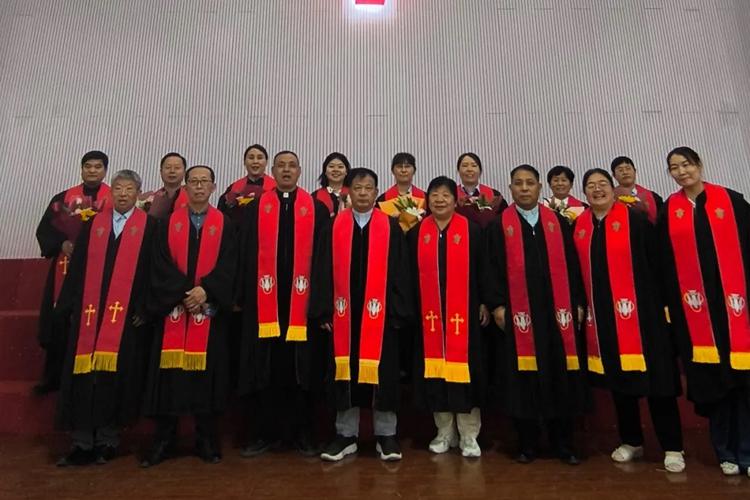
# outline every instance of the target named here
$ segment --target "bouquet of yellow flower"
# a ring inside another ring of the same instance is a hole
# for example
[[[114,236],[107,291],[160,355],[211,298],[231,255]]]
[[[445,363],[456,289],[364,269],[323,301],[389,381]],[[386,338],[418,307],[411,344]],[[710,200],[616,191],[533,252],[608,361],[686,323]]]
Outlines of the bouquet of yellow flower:
[[[104,205],[104,200],[99,200],[94,202],[90,196],[84,196],[75,198],[68,203],[59,202],[52,206],[55,216],[53,219],[53,225],[67,236],[69,240],[74,241],[80,231],[81,224],[88,221],[94,216],[101,211]]]
[[[425,199],[415,198],[409,195],[404,195],[393,199],[385,201],[379,203],[379,207],[383,212],[392,217],[397,217],[402,230],[406,232],[417,224],[423,217],[425,213],[424,205]]]
[[[585,207],[568,207],[566,202],[562,202],[553,197],[544,200],[547,207],[557,212],[562,216],[566,218],[571,225],[585,209]]]
[[[648,211],[646,206],[641,199],[637,196],[632,194],[632,192],[630,189],[622,187],[617,187],[614,191],[615,196],[616,200],[627,205],[628,207],[632,208],[646,212]]]

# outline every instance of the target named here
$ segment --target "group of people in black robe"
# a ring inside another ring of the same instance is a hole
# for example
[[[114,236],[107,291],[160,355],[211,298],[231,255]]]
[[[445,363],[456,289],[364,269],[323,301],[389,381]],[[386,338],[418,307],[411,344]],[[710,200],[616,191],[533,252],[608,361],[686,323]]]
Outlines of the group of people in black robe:
[[[608,171],[594,167],[583,175],[584,203],[570,195],[575,176],[569,167],[555,166],[546,176],[553,195],[542,200],[540,172],[524,164],[510,172],[511,205],[496,190],[480,183],[483,166],[477,154],[465,153],[456,161],[460,183],[440,175],[423,191],[412,184],[417,162],[410,153],[398,153],[391,162],[396,184],[382,192],[375,171],[352,167],[344,154],[332,153],[324,161],[317,192],[309,193],[297,186],[302,168],[294,151],[277,152],[267,176],[268,152],[255,144],[243,154],[247,175],[229,185],[215,208],[208,202],[216,187],[214,170],[201,164],[188,168],[183,156],[171,152],[161,160],[162,189],[144,194],[138,173],[121,169],[104,185],[109,159],[100,151],[88,152],[81,160],[82,183],[54,196],[36,232],[43,255],[51,261],[40,314],[40,343],[48,353],[38,393],[60,388],[57,423],[72,434],[73,447],[57,464],[63,466],[106,462],[116,456],[121,430],[142,414],[155,420],[154,442],[140,464],[149,468],[174,455],[180,415],[194,416],[197,455],[210,464],[221,461],[218,421],[233,389],[247,401],[247,440],[239,454],[250,458],[291,443],[301,454],[335,462],[357,452],[361,408],[371,412],[378,456],[383,460],[401,460],[397,429],[401,385],[409,374],[417,407],[433,414],[436,432],[428,450],[440,454],[457,447],[465,458],[480,457],[481,409],[498,405],[512,419],[518,436],[517,462],[530,463],[538,457],[543,431],[556,457],[571,465],[581,463],[573,439],[575,419],[591,411],[591,386],[611,392],[621,444],[610,455],[615,462],[628,462],[644,455],[639,400],[645,397],[669,473],[685,470],[682,430],[677,402],[682,389],[678,359],[686,374],[688,398],[709,422],[711,441],[724,475],[750,474],[750,315],[747,308],[750,206],[738,192],[704,181],[701,157],[689,147],[676,148],[667,155],[667,171],[679,188],[666,201],[637,183],[633,160],[618,156]],[[335,438],[320,450],[314,436],[319,401],[325,397],[335,411]],[[402,211],[379,210],[395,200]]]

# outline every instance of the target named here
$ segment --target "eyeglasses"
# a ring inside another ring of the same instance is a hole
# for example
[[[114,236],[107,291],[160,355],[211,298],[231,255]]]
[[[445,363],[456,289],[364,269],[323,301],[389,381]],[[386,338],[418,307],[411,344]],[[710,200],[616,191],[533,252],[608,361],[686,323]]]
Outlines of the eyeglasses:
[[[187,182],[190,186],[195,187],[201,186],[205,184],[206,185],[210,185],[214,182],[209,179],[189,179]]]

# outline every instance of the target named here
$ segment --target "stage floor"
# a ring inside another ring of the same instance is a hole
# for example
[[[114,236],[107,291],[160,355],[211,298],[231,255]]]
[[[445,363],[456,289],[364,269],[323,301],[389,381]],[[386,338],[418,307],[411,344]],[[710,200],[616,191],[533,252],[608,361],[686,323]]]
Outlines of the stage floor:
[[[436,456],[425,450],[427,442],[402,440],[404,458],[402,462],[384,463],[375,457],[373,442],[360,443],[360,453],[334,465],[316,459],[303,458],[292,451],[271,452],[257,459],[241,459],[237,448],[225,443],[223,463],[209,466],[195,457],[186,455],[146,470],[138,468],[135,453],[145,442],[125,444],[122,456],[106,465],[61,469],[53,465],[68,445],[65,436],[58,434],[43,438],[0,436],[0,498],[228,498],[253,497],[351,499],[433,498],[470,499],[503,498],[545,499],[549,498],[606,499],[672,498],[729,499],[750,498],[750,478],[743,476],[728,478],[722,476],[709,447],[705,433],[692,431],[686,438],[687,470],[682,474],[669,474],[664,471],[654,443],[650,443],[644,460],[625,466],[613,464],[608,455],[613,436],[603,435],[588,439],[583,446],[586,458],[581,466],[572,467],[544,457],[529,465],[520,465],[512,461],[504,444],[488,449],[488,442],[484,442],[483,456],[477,460],[464,459],[457,452]],[[190,438],[181,439],[185,453],[190,453]]]

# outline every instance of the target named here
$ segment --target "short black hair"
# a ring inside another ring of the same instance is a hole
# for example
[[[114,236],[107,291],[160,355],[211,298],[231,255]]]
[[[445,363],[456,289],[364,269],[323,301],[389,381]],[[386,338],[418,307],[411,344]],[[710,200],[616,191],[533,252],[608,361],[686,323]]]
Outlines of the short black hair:
[[[175,157],[179,158],[182,162],[184,168],[187,168],[187,163],[185,158],[180,154],[176,152],[170,152],[165,155],[164,155],[160,161],[160,169],[163,167],[164,163],[167,159],[171,157]]]
[[[210,174],[211,182],[215,184],[215,175],[214,170],[210,167],[206,165],[195,165],[189,168],[188,168],[185,174],[185,180],[187,181],[189,178],[190,172],[198,168],[203,168],[209,170]]]
[[[459,199],[458,198],[458,191],[456,182],[452,179],[446,176],[438,176],[432,180],[429,184],[427,191],[427,197],[433,191],[440,187],[446,187],[452,194],[455,200]]]
[[[338,159],[344,164],[347,175],[351,169],[350,163],[346,156],[342,153],[338,152],[333,152],[326,157],[323,162],[322,167],[322,171],[318,179],[319,183],[321,187],[327,187],[329,183],[326,174],[326,168],[328,164],[332,161]]]
[[[81,160],[81,166],[82,166],[89,161],[94,160],[99,160],[103,163],[105,170],[109,167],[108,166],[109,161],[108,156],[104,152],[96,150],[92,150],[84,154]]]
[[[374,181],[375,187],[379,186],[378,185],[378,177],[376,173],[372,170],[368,168],[362,167],[357,167],[350,170],[349,171],[345,180],[344,185],[350,187],[352,183],[355,179],[360,178],[371,177]]]
[[[526,164],[523,164],[518,166],[511,170],[510,176],[511,182],[515,174],[520,171],[526,171],[532,174],[538,182],[540,179],[540,175],[537,169],[530,165]]]
[[[671,160],[672,156],[679,155],[684,157],[693,164],[698,166],[702,166],[702,161],[700,157],[696,151],[689,147],[685,146],[681,146],[676,148],[669,152],[667,156],[667,163],[668,167]]]
[[[610,185],[614,188],[614,181],[611,174],[604,169],[598,167],[590,169],[584,174],[582,183],[582,187],[584,191],[589,178],[595,174],[600,174],[604,176],[608,181]]]
[[[561,165],[557,165],[550,170],[547,175],[547,180],[548,184],[551,184],[552,179],[557,176],[561,175],[565,175],[571,184],[574,182],[575,176],[573,172],[569,167]]]
[[[623,164],[629,164],[635,171],[635,165],[632,159],[626,156],[617,156],[611,163],[610,169],[613,175],[617,167]]]
[[[253,144],[246,149],[243,155],[243,161],[247,156],[248,152],[253,149],[256,149],[262,152],[266,160],[268,160],[268,153],[267,151],[262,145],[258,144]]]
[[[394,167],[398,165],[404,164],[411,165],[416,171],[416,161],[414,156],[410,153],[404,152],[400,152],[395,155],[392,159],[391,164],[391,171],[393,171]]]
[[[282,150],[275,154],[273,158],[273,163],[275,163],[276,159],[280,156],[282,155],[289,154],[293,155],[297,160],[298,164],[299,163],[299,159],[298,155],[294,152],[289,150]]]
[[[478,155],[472,152],[467,152],[462,154],[458,158],[456,168],[458,171],[460,168],[460,166],[464,158],[468,156],[476,163],[481,173],[483,169],[482,163]]]

